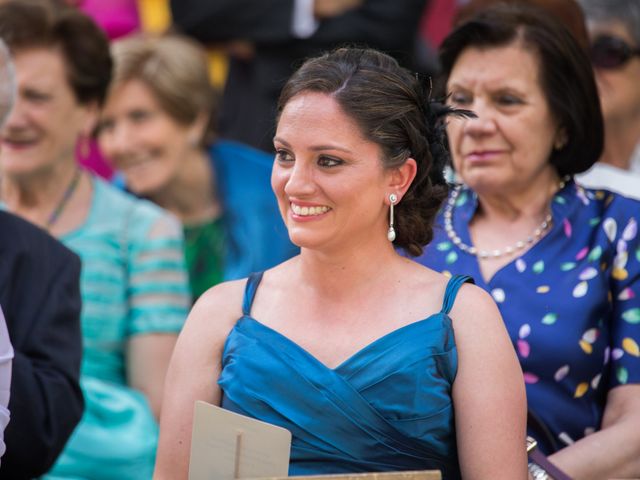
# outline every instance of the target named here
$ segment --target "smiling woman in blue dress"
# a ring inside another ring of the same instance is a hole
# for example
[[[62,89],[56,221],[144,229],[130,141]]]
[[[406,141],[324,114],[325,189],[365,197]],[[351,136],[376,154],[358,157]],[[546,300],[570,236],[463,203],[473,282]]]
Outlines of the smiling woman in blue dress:
[[[425,84],[391,58],[374,50],[344,49],[307,61],[285,86],[280,100],[272,183],[291,240],[302,248],[300,255],[250,279],[220,284],[205,294],[196,304],[179,339],[167,376],[156,475],[158,479],[186,479],[194,401],[201,400],[290,429],[293,435],[290,474],[440,469],[446,478],[526,479],[524,440],[525,409],[522,376],[496,307],[487,294],[461,278],[449,279],[398,254],[393,246],[400,246],[417,256],[432,237],[431,223],[448,190],[441,171],[446,153],[437,134]]]
[[[640,245],[638,235],[640,203],[603,190],[589,190],[576,185],[571,176],[588,169],[600,156],[603,143],[603,128],[596,85],[588,56],[567,30],[531,8],[494,7],[457,28],[442,44],[441,53],[450,105],[475,111],[477,118],[451,119],[447,128],[454,168],[465,185],[456,186],[439,216],[435,238],[417,261],[435,270],[474,276],[478,284],[492,294],[499,307],[523,368],[531,417],[530,432],[554,464],[576,479],[627,478],[640,476],[640,348]],[[533,467],[539,479],[544,477],[537,467]]]

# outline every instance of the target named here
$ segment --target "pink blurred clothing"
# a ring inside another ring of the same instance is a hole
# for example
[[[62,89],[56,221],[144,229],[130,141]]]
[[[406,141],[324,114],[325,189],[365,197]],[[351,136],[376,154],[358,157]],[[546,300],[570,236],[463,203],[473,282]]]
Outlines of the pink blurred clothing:
[[[95,20],[105,31],[110,39],[115,39],[136,31],[140,30],[140,20],[137,2],[136,0],[81,0],[78,5],[80,9]]]
[[[111,180],[114,174],[114,169],[101,153],[95,140],[89,140],[87,147],[83,147],[86,151],[82,152],[83,148],[76,148],[76,159],[79,165],[108,181]]]
[[[451,30],[453,19],[457,10],[459,1],[453,0],[432,0],[428,5],[422,17],[419,29],[420,36],[427,40],[429,44],[435,49],[439,47],[443,39],[448,35]]]
[[[141,26],[137,0],[80,0],[77,7],[92,18],[106,33],[110,40],[115,39],[139,31]],[[82,152],[78,147],[76,154],[79,164],[98,175],[110,181],[113,175],[113,169],[101,154],[95,141],[90,141],[86,152]]]

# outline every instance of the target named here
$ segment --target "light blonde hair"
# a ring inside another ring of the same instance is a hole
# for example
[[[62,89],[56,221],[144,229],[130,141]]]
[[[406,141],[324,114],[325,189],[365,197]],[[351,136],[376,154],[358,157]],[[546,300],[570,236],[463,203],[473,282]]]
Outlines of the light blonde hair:
[[[114,41],[111,49],[114,62],[114,73],[111,89],[131,80],[141,80],[151,91],[164,111],[180,124],[190,125],[204,114],[208,117],[208,127],[203,139],[203,145],[213,140],[216,99],[216,94],[210,82],[206,56],[203,48],[193,40],[177,34],[156,35],[138,34]]]

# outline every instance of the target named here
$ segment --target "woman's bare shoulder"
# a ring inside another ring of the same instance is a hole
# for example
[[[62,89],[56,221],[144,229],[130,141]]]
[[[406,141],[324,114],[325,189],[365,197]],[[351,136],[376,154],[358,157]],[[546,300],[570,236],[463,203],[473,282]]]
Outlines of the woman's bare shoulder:
[[[404,275],[411,280],[410,283],[412,289],[416,290],[416,293],[422,295],[426,292],[431,292],[437,298],[442,297],[449,281],[450,277],[411,260],[405,263],[405,271]]]
[[[490,332],[504,332],[505,328],[499,309],[490,294],[481,288],[471,283],[465,283],[460,287],[451,311],[450,316],[458,334],[481,335]]]
[[[231,281],[221,283],[207,290],[197,301],[192,308],[188,318],[186,326],[190,329],[194,329],[203,334],[216,334],[222,332],[228,332],[235,323],[242,315],[242,303],[247,279]]]
[[[455,297],[452,308],[449,314],[455,326],[463,327],[472,320],[474,326],[490,323],[502,323],[501,316],[493,299],[486,291],[472,283],[465,282],[460,287]],[[431,292],[436,300],[443,303],[447,287],[452,277],[448,276],[418,264],[419,269],[414,271],[414,286],[422,292]]]
[[[201,296],[193,307],[188,319],[187,324],[191,323],[197,325],[200,331],[204,331],[227,334],[243,314],[242,308],[248,278],[237,280],[220,283],[209,289]],[[264,272],[255,298],[261,298],[265,290],[270,292],[275,288],[282,288],[282,283],[286,284],[292,273],[292,261],[291,259]]]
[[[484,314],[495,315],[498,311],[495,302],[489,293],[474,284],[467,282],[460,286],[452,311],[455,314],[470,314],[474,312]]]
[[[247,280],[247,278],[237,280],[227,281],[213,286],[203,293],[194,306],[194,307],[205,308],[214,306],[232,309],[235,305],[230,300],[235,299],[242,299]],[[241,303],[237,305],[238,310],[241,311]]]

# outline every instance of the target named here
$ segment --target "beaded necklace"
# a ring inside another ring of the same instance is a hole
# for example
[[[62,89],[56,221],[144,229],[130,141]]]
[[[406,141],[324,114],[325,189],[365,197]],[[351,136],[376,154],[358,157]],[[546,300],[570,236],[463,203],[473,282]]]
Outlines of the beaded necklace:
[[[49,216],[45,225],[45,228],[48,232],[58,219],[66,206],[69,200],[77,188],[79,181],[81,177],[81,170],[78,168],[76,168],[74,175],[71,180],[64,193],[55,208]]]
[[[503,256],[512,255],[528,246],[530,246],[537,242],[550,227],[552,223],[552,217],[551,213],[547,214],[539,226],[528,236],[524,239],[502,249],[486,250],[479,250],[474,246],[465,244],[457,234],[454,229],[452,220],[456,201],[462,188],[462,185],[457,185],[452,192],[448,200],[443,213],[444,221],[444,228],[448,236],[454,244],[464,252],[476,256],[481,260],[494,259],[499,258]],[[565,177],[559,184],[558,192],[563,189],[567,180]]]

